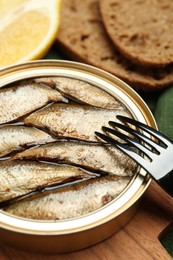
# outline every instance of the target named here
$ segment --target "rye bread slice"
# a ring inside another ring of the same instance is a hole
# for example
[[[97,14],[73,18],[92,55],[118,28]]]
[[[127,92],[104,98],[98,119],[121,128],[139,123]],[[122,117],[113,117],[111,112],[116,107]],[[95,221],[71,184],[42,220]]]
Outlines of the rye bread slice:
[[[173,1],[169,0],[127,0],[129,1],[121,0],[100,0],[100,7],[101,13],[105,27],[111,39],[116,46],[124,55],[133,60],[133,62],[139,63],[145,66],[152,67],[163,67],[173,63]]]
[[[173,68],[166,70],[161,70],[153,71],[144,69],[129,62],[115,49],[104,28],[99,10],[99,4],[98,0],[87,0],[83,1],[79,0],[63,0],[61,13],[60,26],[59,32],[57,38],[58,47],[70,58],[93,65],[109,72],[120,78],[129,84],[137,90],[141,89],[145,91],[153,91],[167,86],[171,83],[173,83]]]

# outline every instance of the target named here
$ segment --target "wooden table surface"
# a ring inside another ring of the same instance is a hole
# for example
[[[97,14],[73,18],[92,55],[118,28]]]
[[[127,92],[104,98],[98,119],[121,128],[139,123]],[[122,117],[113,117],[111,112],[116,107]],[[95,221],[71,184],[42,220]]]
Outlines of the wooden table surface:
[[[44,255],[25,252],[5,247],[4,245],[0,245],[0,260],[49,260],[113,260],[149,260],[153,259],[164,260],[172,259],[164,248],[163,248],[158,239],[159,234],[173,219],[173,199],[161,190],[161,188],[153,181],[152,183],[143,196],[142,203],[137,213],[133,219],[121,230],[110,238],[105,241],[87,249],[72,253],[60,255]]]

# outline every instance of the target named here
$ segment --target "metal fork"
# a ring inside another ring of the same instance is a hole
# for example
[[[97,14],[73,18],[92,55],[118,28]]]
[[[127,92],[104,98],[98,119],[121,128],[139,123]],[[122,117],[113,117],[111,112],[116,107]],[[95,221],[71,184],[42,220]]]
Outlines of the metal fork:
[[[173,196],[173,142],[167,137],[158,131],[140,122],[130,118],[118,115],[117,117],[123,124],[117,122],[109,121],[109,125],[115,128],[104,127],[103,125],[102,130],[109,134],[107,135],[102,133],[96,132],[95,133],[98,137],[118,148],[134,160],[149,173],[166,192]],[[125,143],[120,142],[112,137],[110,134],[120,138],[123,141],[125,141]],[[135,126],[135,129],[130,127],[129,124],[132,126]],[[120,129],[124,131],[119,132]],[[128,135],[124,134],[128,132]]]

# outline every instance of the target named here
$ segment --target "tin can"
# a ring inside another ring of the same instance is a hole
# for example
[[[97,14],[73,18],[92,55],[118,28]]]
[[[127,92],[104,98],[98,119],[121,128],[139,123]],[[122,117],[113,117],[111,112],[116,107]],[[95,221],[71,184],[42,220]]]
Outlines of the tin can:
[[[6,245],[24,250],[42,253],[61,253],[73,251],[88,247],[104,240],[112,235],[122,228],[134,215],[137,211],[141,196],[149,185],[151,180],[147,173],[141,168],[139,173],[135,175],[125,190],[114,200],[107,204],[103,207],[87,215],[72,219],[61,221],[52,222],[48,221],[29,220],[13,216],[0,210],[0,243]],[[43,60],[41,61],[34,61],[6,68],[0,71],[0,87],[4,87],[9,84],[22,80],[38,77],[60,76],[73,78],[87,82],[96,86],[110,94],[124,104],[128,111],[132,114],[134,118],[152,127],[157,128],[155,121],[148,107],[138,94],[134,90],[121,80],[110,74],[94,67],[80,63],[59,60]]]

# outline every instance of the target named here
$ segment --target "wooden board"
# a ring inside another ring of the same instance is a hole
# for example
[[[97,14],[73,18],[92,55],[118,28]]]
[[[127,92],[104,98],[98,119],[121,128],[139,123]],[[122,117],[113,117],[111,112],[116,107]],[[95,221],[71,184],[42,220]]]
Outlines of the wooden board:
[[[114,259],[123,260],[151,260],[155,259],[162,260],[167,260],[172,259],[164,248],[163,248],[158,239],[159,234],[173,219],[173,199],[168,195],[153,181],[148,189],[143,196],[143,201],[136,215],[123,229],[105,241],[90,248],[73,253],[60,255],[43,255],[24,252],[8,248],[2,245],[0,247],[0,260],[8,260],[10,259],[15,260],[60,260],[116,260]]]

